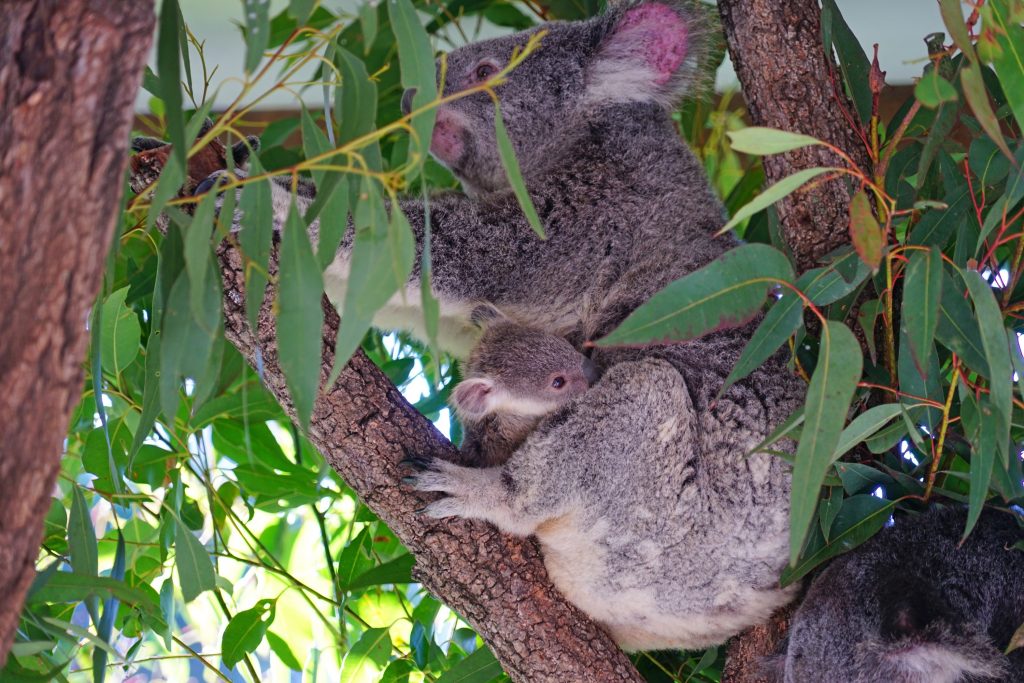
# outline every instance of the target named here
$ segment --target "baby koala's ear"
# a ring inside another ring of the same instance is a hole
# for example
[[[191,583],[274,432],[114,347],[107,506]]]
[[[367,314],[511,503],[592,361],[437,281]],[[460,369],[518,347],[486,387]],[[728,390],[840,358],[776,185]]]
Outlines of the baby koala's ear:
[[[510,322],[510,320],[504,313],[491,303],[480,303],[473,308],[469,317],[471,322],[480,329],[484,329],[498,322]]]
[[[235,143],[232,147],[232,155],[236,166],[244,167],[248,162],[251,153],[259,151],[260,147],[260,139],[254,136],[247,136],[245,140]]]
[[[452,391],[450,400],[457,414],[464,419],[479,420],[486,416],[492,409],[494,401],[494,385],[491,380],[483,378],[469,378],[459,383]]]

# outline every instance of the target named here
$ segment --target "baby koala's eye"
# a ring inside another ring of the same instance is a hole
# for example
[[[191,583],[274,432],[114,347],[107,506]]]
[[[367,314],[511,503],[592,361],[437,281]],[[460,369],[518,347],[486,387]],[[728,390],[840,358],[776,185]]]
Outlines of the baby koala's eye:
[[[558,376],[553,379],[551,386],[556,389],[560,389],[564,387],[566,383],[565,377]]]
[[[489,62],[485,62],[478,65],[475,70],[475,78],[479,81],[485,81],[498,72],[497,66]]]

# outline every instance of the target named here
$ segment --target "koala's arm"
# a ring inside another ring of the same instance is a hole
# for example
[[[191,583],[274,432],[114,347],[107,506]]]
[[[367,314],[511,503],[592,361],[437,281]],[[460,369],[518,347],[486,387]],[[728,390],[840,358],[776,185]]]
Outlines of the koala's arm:
[[[624,508],[657,493],[650,486],[666,486],[677,496],[683,482],[684,459],[676,453],[680,445],[691,444],[695,421],[682,376],[669,364],[659,360],[623,362],[607,370],[601,381],[578,400],[544,421],[503,466],[479,469],[433,459],[410,462],[419,471],[406,480],[418,490],[444,492],[448,496],[426,506],[425,513],[435,517],[457,516],[490,521],[505,532],[521,535],[533,534],[540,525],[565,517],[580,519],[604,514],[610,500],[624,501]],[[674,479],[678,468],[680,481],[656,482],[660,478]]]

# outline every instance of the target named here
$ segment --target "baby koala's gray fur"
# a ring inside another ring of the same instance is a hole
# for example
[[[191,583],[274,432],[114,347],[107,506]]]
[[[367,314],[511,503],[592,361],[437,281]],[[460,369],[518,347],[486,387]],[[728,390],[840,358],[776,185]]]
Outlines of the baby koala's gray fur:
[[[462,462],[478,467],[489,467],[503,464],[544,418],[584,393],[598,377],[595,364],[561,337],[512,322],[492,307],[482,306],[475,311],[473,316],[483,328],[482,336],[463,368],[465,379],[452,390],[450,402],[464,428],[460,450]]]
[[[742,387],[733,387],[712,405],[723,369],[731,366],[746,337],[743,331],[706,341],[641,350],[598,350],[593,357],[605,374],[590,390],[543,421],[504,465],[478,469],[432,459],[416,459],[412,464],[420,470],[410,480],[418,490],[444,492],[448,496],[430,504],[425,512],[434,517],[459,516],[490,521],[506,532],[539,538],[550,577],[566,597],[603,625],[625,649],[701,648],[718,644],[747,627],[760,622],[791,598],[794,590],[778,588],[778,576],[787,559],[789,476],[784,462],[766,454],[745,455],[795,404],[796,387],[780,379],[782,359],[774,357]]]
[[[776,679],[790,683],[817,681],[923,683],[1019,683],[1024,680],[1024,649],[1003,655],[1015,630],[1024,624],[1024,551],[1012,547],[1024,541],[1024,531],[1012,513],[985,511],[969,537],[960,545],[966,519],[965,509],[934,509],[924,514],[901,519],[855,550],[837,559],[813,581],[804,600],[792,620],[786,656],[774,663]]]

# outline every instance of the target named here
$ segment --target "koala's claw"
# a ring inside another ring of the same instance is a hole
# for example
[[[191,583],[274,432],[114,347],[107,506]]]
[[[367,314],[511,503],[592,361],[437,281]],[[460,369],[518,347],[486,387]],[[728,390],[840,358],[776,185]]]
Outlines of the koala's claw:
[[[410,456],[399,463],[400,466],[412,469],[416,471],[437,471],[438,468],[434,465],[435,458],[428,456]],[[410,477],[408,477],[402,480],[404,481]]]

